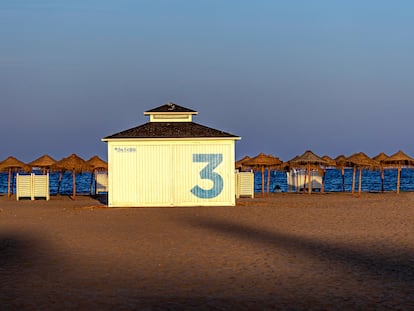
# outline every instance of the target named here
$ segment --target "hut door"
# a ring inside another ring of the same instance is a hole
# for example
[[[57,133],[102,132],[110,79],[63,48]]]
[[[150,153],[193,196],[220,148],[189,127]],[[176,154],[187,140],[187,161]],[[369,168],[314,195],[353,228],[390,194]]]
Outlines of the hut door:
[[[137,181],[138,197],[138,201],[142,204],[156,206],[172,205],[172,190],[171,186],[172,164],[171,146],[167,145],[144,145],[138,147],[138,162],[137,173],[139,177]]]

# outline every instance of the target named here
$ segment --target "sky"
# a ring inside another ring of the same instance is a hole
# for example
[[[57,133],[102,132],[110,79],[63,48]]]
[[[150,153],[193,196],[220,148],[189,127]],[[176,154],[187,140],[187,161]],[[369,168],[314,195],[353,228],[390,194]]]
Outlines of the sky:
[[[142,0],[0,0],[0,161],[11,155],[27,163],[46,153],[58,160],[74,153],[86,159],[96,154],[107,160],[107,147],[101,138],[149,122],[143,112],[171,102],[198,111],[194,122],[238,135],[243,139],[236,142],[236,159],[264,152],[277,156],[286,161],[310,149],[320,156],[350,155],[361,150],[370,156],[383,152],[391,155],[400,149],[414,157],[413,129],[414,101],[414,1],[352,0],[294,0],[290,1],[268,0]]]

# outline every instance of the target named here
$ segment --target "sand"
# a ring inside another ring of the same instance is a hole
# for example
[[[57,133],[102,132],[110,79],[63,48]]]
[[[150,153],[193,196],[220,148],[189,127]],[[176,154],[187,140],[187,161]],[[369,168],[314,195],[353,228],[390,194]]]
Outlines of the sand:
[[[391,310],[414,310],[414,193],[364,194],[359,198],[346,194],[290,194],[278,193],[264,198],[239,199],[236,207],[149,208],[125,208],[109,209],[93,198],[78,196],[76,202],[65,196],[55,196],[49,201],[16,201],[0,196],[0,310],[7,310]]]

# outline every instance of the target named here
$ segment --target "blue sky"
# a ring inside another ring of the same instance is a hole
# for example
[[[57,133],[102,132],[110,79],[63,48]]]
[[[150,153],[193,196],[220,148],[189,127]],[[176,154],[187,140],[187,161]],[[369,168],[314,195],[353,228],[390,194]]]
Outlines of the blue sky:
[[[271,153],[286,161],[310,148],[319,155],[334,156],[363,151],[372,157],[382,151],[391,154],[401,149],[414,157],[413,131],[411,127],[414,109],[414,1],[339,1],[331,0],[299,1],[151,0],[145,1],[65,0],[0,0],[0,78],[1,136],[0,161],[11,154],[26,162],[46,153],[58,159],[75,152],[86,159],[95,154],[106,159],[106,145],[100,138],[148,122],[143,112],[171,101],[199,112],[195,122],[239,135],[243,139],[236,143],[236,157],[253,156],[260,152]]]

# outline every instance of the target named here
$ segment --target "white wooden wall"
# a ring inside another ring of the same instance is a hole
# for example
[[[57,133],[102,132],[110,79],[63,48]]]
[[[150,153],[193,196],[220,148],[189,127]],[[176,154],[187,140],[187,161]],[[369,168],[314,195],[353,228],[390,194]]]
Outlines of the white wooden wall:
[[[108,200],[109,206],[192,206],[235,205],[234,148],[234,140],[208,140],[204,141],[141,141],[137,142],[123,141],[108,141],[109,179]]]

